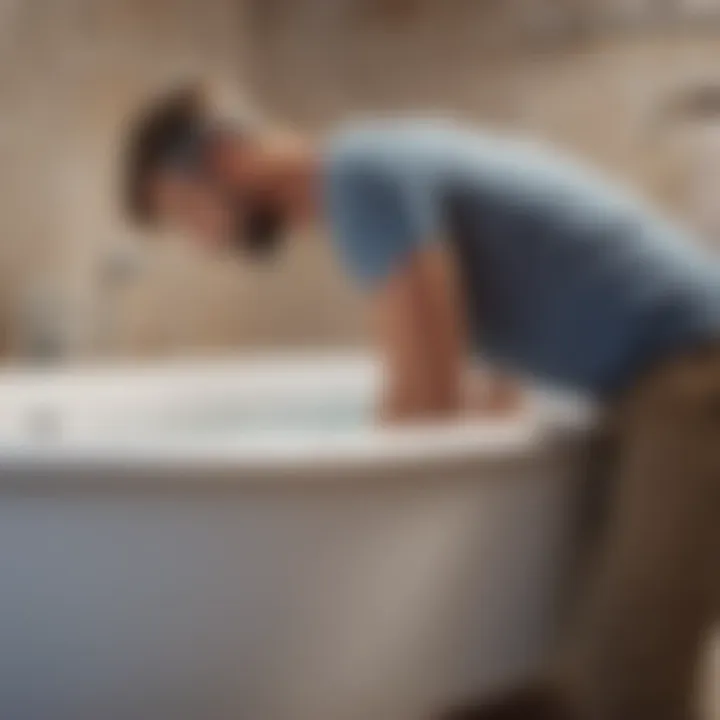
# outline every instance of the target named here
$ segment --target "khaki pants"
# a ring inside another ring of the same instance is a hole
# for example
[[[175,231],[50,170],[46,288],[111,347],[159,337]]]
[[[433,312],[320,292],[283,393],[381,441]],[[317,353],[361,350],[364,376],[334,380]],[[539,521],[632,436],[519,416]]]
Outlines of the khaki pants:
[[[696,716],[698,670],[702,651],[715,619],[720,615],[720,344],[685,354],[650,373],[609,412],[608,431],[614,439],[609,513],[589,561],[590,571],[558,665],[545,679],[489,701],[445,716],[454,720],[688,720]]]

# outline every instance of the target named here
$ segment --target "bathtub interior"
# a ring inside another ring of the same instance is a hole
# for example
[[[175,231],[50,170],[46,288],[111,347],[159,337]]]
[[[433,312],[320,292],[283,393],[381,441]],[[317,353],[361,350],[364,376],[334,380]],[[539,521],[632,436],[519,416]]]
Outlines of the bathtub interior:
[[[5,450],[35,450],[51,447],[154,447],[216,450],[232,447],[235,453],[297,449],[325,451],[351,446],[377,449],[399,440],[423,442],[429,437],[435,445],[465,438],[489,449],[508,443],[528,443],[542,422],[576,428],[587,422],[588,411],[580,402],[546,393],[537,396],[522,416],[504,420],[479,418],[455,428],[445,426],[401,433],[380,431],[373,418],[380,373],[378,363],[366,355],[325,355],[267,356],[211,362],[168,362],[142,366],[91,367],[60,370],[33,370],[7,371],[0,376],[0,443]]]
[[[90,367],[56,371],[26,370],[5,373],[0,380],[3,408],[0,412],[0,437],[4,442],[27,443],[55,440],[86,442],[112,438],[114,442],[173,439],[181,443],[211,435],[216,438],[232,434],[234,440],[268,435],[355,432],[371,428],[371,400],[376,372],[370,361],[317,358],[313,360],[264,358],[202,363],[179,362],[140,366]]]

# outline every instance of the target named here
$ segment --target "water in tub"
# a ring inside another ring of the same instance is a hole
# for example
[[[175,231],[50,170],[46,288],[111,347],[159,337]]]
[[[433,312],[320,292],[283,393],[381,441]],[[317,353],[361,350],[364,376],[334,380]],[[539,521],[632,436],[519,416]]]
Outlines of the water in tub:
[[[241,403],[230,400],[205,407],[182,409],[153,418],[151,427],[136,427],[135,432],[151,431],[155,436],[192,437],[211,436],[215,438],[228,435],[259,436],[297,433],[298,431],[332,433],[345,432],[368,426],[373,421],[370,409],[350,403],[302,405],[278,407],[270,404],[248,408]]]
[[[192,396],[172,400],[133,416],[130,422],[117,417],[111,423],[112,435],[117,439],[140,441],[148,439],[177,442],[191,439],[195,442],[236,438],[251,439],[307,434],[327,436],[354,432],[373,427],[374,417],[372,403],[356,398],[335,398],[329,401],[328,397],[248,400],[247,396],[227,393],[223,396]]]

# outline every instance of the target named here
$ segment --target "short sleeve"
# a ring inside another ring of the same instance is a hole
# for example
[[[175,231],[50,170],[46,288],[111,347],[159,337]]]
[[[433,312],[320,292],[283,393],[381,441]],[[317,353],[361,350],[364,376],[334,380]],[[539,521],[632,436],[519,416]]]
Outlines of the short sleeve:
[[[439,236],[440,227],[438,205],[431,177],[422,166],[421,158],[408,157],[408,152],[394,153],[390,148],[381,153],[370,148],[363,152],[359,149],[336,157],[327,176],[327,209],[333,241],[341,260],[351,276],[364,287],[371,287],[391,275],[421,246]]]

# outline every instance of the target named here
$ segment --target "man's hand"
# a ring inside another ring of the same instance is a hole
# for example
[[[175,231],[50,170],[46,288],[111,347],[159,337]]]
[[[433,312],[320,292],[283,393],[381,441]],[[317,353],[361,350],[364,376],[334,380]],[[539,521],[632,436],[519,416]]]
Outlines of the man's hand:
[[[444,415],[448,419],[456,418],[475,419],[486,418],[507,419],[519,415],[527,406],[527,395],[519,382],[506,376],[487,371],[481,372],[472,369],[465,377],[461,407]],[[443,414],[439,412],[427,412],[423,406],[418,406],[399,395],[389,395],[384,398],[379,411],[379,420],[384,424],[407,424],[442,419]]]
[[[505,375],[492,372],[481,372],[474,370],[467,375],[464,408],[466,415],[471,416],[509,417],[519,414],[526,407],[527,397],[518,381]]]

